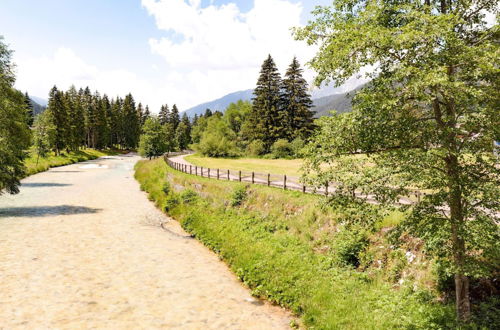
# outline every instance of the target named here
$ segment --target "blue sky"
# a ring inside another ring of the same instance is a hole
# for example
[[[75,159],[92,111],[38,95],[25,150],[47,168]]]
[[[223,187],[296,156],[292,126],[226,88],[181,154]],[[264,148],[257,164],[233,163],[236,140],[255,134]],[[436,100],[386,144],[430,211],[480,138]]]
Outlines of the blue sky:
[[[272,54],[282,71],[295,54],[304,62],[314,54],[314,49],[292,40],[288,28],[303,24],[311,17],[309,13],[316,5],[327,5],[331,1],[263,0],[248,1],[236,0],[120,0],[1,0],[0,5],[0,34],[15,52],[14,60],[18,66],[18,78],[17,87],[39,97],[46,97],[49,87],[55,84],[62,88],[68,88],[70,84],[90,86],[112,96],[132,92],[138,100],[151,105],[154,112],[161,103],[176,103],[183,109],[240,89],[252,88],[256,80],[260,64],[268,53]],[[308,78],[312,78],[313,72],[307,72]]]

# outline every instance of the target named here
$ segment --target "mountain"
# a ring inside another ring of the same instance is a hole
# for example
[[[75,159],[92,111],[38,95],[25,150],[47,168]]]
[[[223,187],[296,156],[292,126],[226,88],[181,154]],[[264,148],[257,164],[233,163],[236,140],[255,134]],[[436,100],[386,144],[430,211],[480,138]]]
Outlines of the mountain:
[[[32,104],[34,114],[35,116],[39,114],[45,110],[47,106],[47,102],[41,98],[35,97],[30,96],[31,106]],[[41,102],[42,104],[39,103]]]
[[[351,111],[351,104],[354,94],[362,88],[366,84],[358,85],[355,88],[346,90],[346,87],[337,88],[325,87],[326,88],[312,93],[313,103],[313,111],[316,112],[315,117],[328,116],[331,110],[335,110],[339,113],[347,112]],[[235,92],[224,96],[213,101],[204,103],[191,108],[185,111],[189,117],[193,117],[196,114],[204,114],[207,107],[213,111],[219,111],[224,112],[228,105],[239,100],[250,101],[253,96],[253,89],[248,90]],[[345,91],[325,95],[325,91]]]
[[[36,96],[32,96],[30,95],[31,100],[35,102],[39,105],[43,107],[47,107],[48,103],[48,101],[47,100]]]
[[[199,114],[204,114],[207,108],[213,111],[225,111],[226,107],[231,103],[237,102],[239,100],[250,101],[253,96],[253,89],[247,89],[249,90],[240,91],[228,94],[218,99],[209,102],[203,103],[189,109],[185,110],[185,114],[186,112],[189,117],[193,117],[196,114],[201,115]]]
[[[328,116],[330,115],[330,111],[334,110],[338,113],[350,112],[352,108],[352,100],[355,94],[361,89],[365,86],[364,84],[355,88],[355,89],[345,93],[340,93],[313,99],[313,111],[316,111],[315,117]]]

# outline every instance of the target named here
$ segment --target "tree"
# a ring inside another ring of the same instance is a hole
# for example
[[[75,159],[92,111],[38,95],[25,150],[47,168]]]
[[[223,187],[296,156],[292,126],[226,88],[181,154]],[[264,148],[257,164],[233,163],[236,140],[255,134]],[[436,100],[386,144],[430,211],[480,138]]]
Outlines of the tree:
[[[180,150],[186,150],[191,142],[191,124],[188,117],[186,113],[184,113],[181,121],[176,130],[176,138],[177,144]]]
[[[212,157],[233,157],[239,155],[239,151],[236,145],[236,134],[232,131],[224,120],[215,116],[208,118],[202,118],[198,121],[207,120],[207,125],[201,136],[200,142],[193,145],[194,149],[204,155]]]
[[[498,139],[499,69],[498,24],[486,26],[483,11],[498,12],[497,1],[440,1],[373,2],[336,0],[331,7],[320,7],[315,12],[317,19],[295,33],[298,38],[319,46],[319,51],[310,64],[318,73],[316,84],[333,79],[339,85],[366,65],[375,65],[371,84],[356,97],[353,113],[322,119],[320,131],[308,151],[308,170],[318,173],[318,182],[334,179],[340,183],[337,192],[354,183],[365,193],[373,193],[381,201],[395,201],[397,195],[408,193],[408,186],[429,191],[422,200],[411,208],[409,217],[402,227],[425,241],[427,247],[454,276],[458,320],[467,321],[470,317],[469,279],[488,275],[499,256],[500,174],[492,153],[492,141]],[[343,175],[346,164],[354,164],[347,154],[368,153],[373,166],[358,168],[364,176]],[[328,170],[320,168],[325,163],[331,164]]]
[[[31,100],[27,92],[26,91],[24,96],[25,98],[25,102],[27,109],[27,122],[28,126],[32,127],[34,120],[34,108]]]
[[[50,116],[52,123],[55,128],[55,132],[54,136],[53,147],[56,155],[59,155],[63,149],[67,147],[69,138],[68,115],[66,106],[64,100],[64,93],[58,90],[55,85],[51,90],[49,94],[48,106],[47,110],[50,114]]]
[[[147,119],[143,127],[144,133],[140,136],[139,147],[139,154],[144,157],[148,157],[150,159],[161,155],[166,152],[168,148],[167,137],[166,133],[164,129],[161,124],[159,119],[152,117]]]
[[[245,133],[249,140],[253,140],[257,139],[264,142],[267,151],[274,141],[283,136],[283,124],[280,120],[280,97],[281,81],[280,74],[270,54],[262,65],[256,88],[255,87],[252,109],[246,126]]]
[[[37,155],[37,165],[41,156],[42,158],[46,157],[50,150],[54,140],[55,134],[55,128],[50,117],[52,113],[46,111],[39,114],[35,119],[33,130],[33,146],[35,151]]]
[[[124,135],[124,142],[126,148],[136,148],[138,144],[139,136],[139,124],[140,120],[137,114],[134,98],[130,93],[125,98],[123,104],[123,119],[125,124]]]
[[[180,118],[179,111],[176,105],[177,104],[174,104],[170,113],[169,117],[169,121],[172,125],[174,129],[175,130],[176,130],[180,122]]]
[[[172,124],[170,123],[165,123],[167,124],[163,125],[163,129],[165,134],[165,141],[167,146],[166,149],[167,152],[170,152],[178,150],[176,135],[176,131],[174,129]]]
[[[14,194],[19,192],[19,181],[24,175],[25,171],[24,160],[27,155],[27,150],[30,145],[30,131],[26,121],[27,112],[24,95],[13,88],[15,81],[14,66],[11,62],[11,52],[3,42],[3,38],[0,36],[0,194],[4,191]]]
[[[170,115],[170,111],[168,105],[166,104],[161,106],[161,109],[159,113],[159,119],[161,124],[164,125],[168,122],[169,122]]]
[[[302,70],[295,56],[287,71],[282,83],[281,108],[281,120],[284,125],[284,137],[290,141],[296,137],[307,138],[311,135],[314,127],[313,122],[313,117],[314,113],[311,110],[313,103],[308,92],[308,85],[302,75]]]
[[[226,121],[229,126],[237,135],[240,131],[244,122],[246,121],[252,109],[252,104],[248,101],[239,100],[235,103],[232,103],[229,105],[224,113],[224,117]]]
[[[144,113],[143,113],[141,125],[142,126],[144,125],[147,119],[151,117],[151,113],[150,112],[149,107],[150,106],[146,105]]]

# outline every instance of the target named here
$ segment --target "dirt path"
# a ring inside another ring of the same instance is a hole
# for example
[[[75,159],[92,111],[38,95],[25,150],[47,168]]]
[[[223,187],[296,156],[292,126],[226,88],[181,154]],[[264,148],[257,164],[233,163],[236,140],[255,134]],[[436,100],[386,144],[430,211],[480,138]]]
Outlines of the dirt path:
[[[12,196],[0,195],[0,329],[27,328],[88,328],[137,329],[146,328],[221,329],[287,329],[291,317],[284,310],[253,299],[248,291],[216,256],[195,240],[185,237],[186,233],[172,220],[165,225],[170,231],[161,230],[159,224],[169,220],[149,202],[133,177],[133,166],[139,157],[113,157],[57,168],[25,179],[19,195]]]

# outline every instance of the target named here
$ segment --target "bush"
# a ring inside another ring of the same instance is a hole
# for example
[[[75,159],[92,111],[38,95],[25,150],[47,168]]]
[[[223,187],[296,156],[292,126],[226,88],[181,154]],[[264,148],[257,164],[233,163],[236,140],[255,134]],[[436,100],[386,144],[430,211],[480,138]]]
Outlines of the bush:
[[[231,206],[235,207],[240,205],[246,200],[247,196],[247,187],[245,186],[240,186],[236,188],[235,189],[232,194],[231,199]]]
[[[162,190],[167,196],[171,190],[171,186],[169,182],[167,181],[163,183]]]
[[[293,152],[290,143],[285,139],[278,139],[271,147],[271,154],[273,158],[288,158],[292,156]]]
[[[183,191],[182,192],[180,195],[182,202],[186,204],[189,203],[196,201],[198,197],[198,194],[194,191],[191,189],[187,189]]]
[[[349,266],[358,267],[360,263],[360,253],[363,252],[368,244],[368,241],[366,233],[363,229],[356,227],[352,227],[350,228],[344,228],[335,236],[335,240],[333,244],[332,249],[334,251],[338,264],[345,266]]]
[[[265,153],[265,146],[263,141],[259,140],[254,140],[248,144],[245,151],[248,156],[259,156]]]
[[[291,142],[290,143],[290,148],[292,152],[292,155],[297,158],[302,158],[303,156],[303,151],[302,151],[305,145],[305,143],[303,139],[299,137],[297,137]]]
[[[166,213],[176,207],[179,203],[179,201],[175,195],[169,195],[166,200],[165,202],[165,206],[164,209]]]

